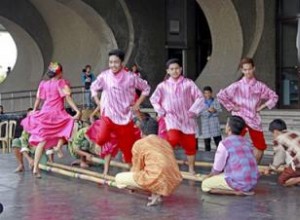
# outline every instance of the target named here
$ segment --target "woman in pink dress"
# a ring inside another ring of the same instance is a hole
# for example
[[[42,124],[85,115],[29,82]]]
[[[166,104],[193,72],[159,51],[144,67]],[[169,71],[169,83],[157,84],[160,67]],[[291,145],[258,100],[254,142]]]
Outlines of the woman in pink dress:
[[[35,103],[34,106],[33,113],[29,115],[21,122],[24,129],[31,134],[29,141],[31,145],[36,146],[33,173],[36,177],[40,178],[41,176],[38,166],[43,150],[57,145],[59,151],[62,143],[70,138],[73,128],[75,119],[79,118],[80,112],[71,97],[71,91],[67,81],[62,78],[62,65],[53,61],[49,66],[47,74],[50,80],[44,80],[40,82]],[[75,112],[76,110],[76,115],[72,118],[64,109],[64,101],[65,99]],[[43,99],[43,104],[41,110],[37,109]]]

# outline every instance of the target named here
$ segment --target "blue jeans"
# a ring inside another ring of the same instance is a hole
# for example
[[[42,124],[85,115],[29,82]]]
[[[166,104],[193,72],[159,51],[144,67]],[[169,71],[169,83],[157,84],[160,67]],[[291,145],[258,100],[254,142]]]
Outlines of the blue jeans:
[[[85,90],[84,99],[84,103],[85,107],[89,108],[93,108],[94,106],[94,105],[91,95],[91,91],[89,90]]]

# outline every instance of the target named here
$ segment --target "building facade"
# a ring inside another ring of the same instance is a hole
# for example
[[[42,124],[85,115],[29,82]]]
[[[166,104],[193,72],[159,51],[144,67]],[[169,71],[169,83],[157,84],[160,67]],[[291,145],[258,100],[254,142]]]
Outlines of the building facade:
[[[126,51],[125,64],[129,67],[135,63],[153,88],[165,77],[165,62],[168,58],[176,57],[182,60],[184,69],[184,74],[196,81],[200,88],[207,85],[211,85],[216,92],[236,80],[241,74],[238,69],[239,60],[243,57],[253,57],[256,63],[257,77],[274,89],[280,94],[279,108],[299,108],[299,76],[297,44],[299,0],[221,0],[89,0],[0,0],[0,22],[13,37],[16,43],[18,51],[18,56],[16,64],[9,76],[0,86],[0,92],[35,89],[43,76],[46,67],[52,59],[63,63],[65,75],[73,85],[81,85],[80,78],[81,69],[87,64],[91,65],[96,74],[107,67],[107,54],[109,50],[117,47]]]

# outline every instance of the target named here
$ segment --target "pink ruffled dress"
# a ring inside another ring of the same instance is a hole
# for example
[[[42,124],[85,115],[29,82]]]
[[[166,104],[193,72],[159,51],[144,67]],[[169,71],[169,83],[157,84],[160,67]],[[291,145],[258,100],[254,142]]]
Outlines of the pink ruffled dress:
[[[37,111],[29,115],[24,119],[22,120],[21,125],[23,126],[24,130],[31,134],[29,141],[30,144],[34,146],[43,141],[47,142],[43,148],[47,149],[57,145],[58,140],[62,138],[68,140],[71,136],[74,124],[74,119],[65,111],[64,104],[64,99],[66,95],[63,89],[69,85],[67,81],[63,79],[52,79],[45,81],[41,81],[38,90],[38,97],[44,101],[43,105],[40,111]]]

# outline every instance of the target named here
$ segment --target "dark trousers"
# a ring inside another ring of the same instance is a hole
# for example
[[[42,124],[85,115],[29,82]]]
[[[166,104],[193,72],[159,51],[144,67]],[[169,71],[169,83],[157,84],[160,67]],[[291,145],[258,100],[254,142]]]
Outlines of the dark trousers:
[[[204,139],[205,147],[205,151],[211,151],[211,138],[206,138]],[[222,139],[222,137],[220,136],[217,136],[213,137],[216,147],[218,147],[219,143]]]

